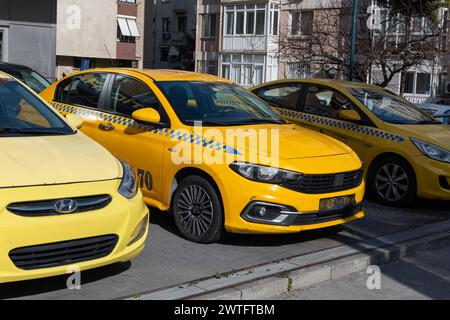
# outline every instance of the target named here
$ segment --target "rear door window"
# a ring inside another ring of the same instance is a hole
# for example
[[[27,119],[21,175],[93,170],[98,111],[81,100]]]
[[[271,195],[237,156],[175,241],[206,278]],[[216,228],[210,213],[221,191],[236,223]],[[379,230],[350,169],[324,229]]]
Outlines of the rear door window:
[[[291,110],[297,110],[302,89],[302,85],[299,83],[291,83],[289,84],[279,85],[266,87],[258,90],[256,93],[259,97],[271,104],[278,107]]]
[[[82,75],[72,77],[62,82],[57,88],[55,100],[67,104],[71,104],[93,108],[98,108],[99,106],[101,96],[107,77],[107,73],[89,73]]]

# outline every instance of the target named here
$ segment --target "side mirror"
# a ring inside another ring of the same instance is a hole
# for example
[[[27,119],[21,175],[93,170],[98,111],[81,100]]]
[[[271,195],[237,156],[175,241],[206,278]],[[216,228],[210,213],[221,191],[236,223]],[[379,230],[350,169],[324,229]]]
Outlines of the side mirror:
[[[339,112],[339,116],[341,119],[353,122],[358,122],[362,120],[361,115],[360,117],[359,113],[354,110],[343,110]]]
[[[84,120],[81,116],[74,114],[67,114],[65,118],[66,118],[67,122],[73,127],[77,129],[79,129],[83,126]]]
[[[143,108],[133,112],[132,117],[135,121],[145,123],[152,123],[156,124],[160,123],[161,119],[160,115],[155,109],[151,108]]]

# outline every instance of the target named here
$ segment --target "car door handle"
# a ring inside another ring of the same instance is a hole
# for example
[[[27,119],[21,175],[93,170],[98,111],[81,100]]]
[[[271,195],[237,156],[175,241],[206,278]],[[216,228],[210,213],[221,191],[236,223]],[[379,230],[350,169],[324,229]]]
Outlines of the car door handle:
[[[100,130],[107,131],[111,131],[115,129],[115,127],[110,123],[102,123],[101,124],[100,123],[98,127]]]

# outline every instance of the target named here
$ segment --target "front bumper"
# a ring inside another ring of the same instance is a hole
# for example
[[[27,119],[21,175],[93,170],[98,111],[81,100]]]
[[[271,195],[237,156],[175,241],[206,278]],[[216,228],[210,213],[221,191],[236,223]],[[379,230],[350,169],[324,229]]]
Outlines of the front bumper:
[[[241,215],[241,216],[245,221],[253,223],[287,227],[292,226],[301,226],[316,225],[321,223],[332,222],[336,220],[350,218],[362,211],[361,204],[354,204],[339,210],[310,212],[296,212],[293,210],[289,210],[283,211],[283,206],[276,204],[260,202],[252,202],[247,207]],[[266,213],[264,217],[250,214],[254,208],[264,208],[265,212],[267,208],[278,208],[273,211],[277,212],[270,216],[270,209],[268,210],[269,214]]]
[[[139,234],[139,239],[135,239],[137,233],[136,228],[148,220],[149,211],[143,202],[141,193],[131,200],[125,199],[117,191],[119,180],[65,185],[22,188],[0,189],[0,196],[3,200],[0,207],[0,283],[26,280],[66,274],[76,270],[80,271],[131,260],[143,250],[148,232],[148,223],[145,223],[145,230]],[[106,256],[96,259],[52,267],[27,270],[17,267],[10,257],[11,252],[18,249],[56,243],[98,237],[108,235],[117,235],[117,241],[111,253]],[[69,197],[80,197],[99,194],[111,194],[112,200],[108,206],[102,209],[80,213],[57,216],[35,217],[23,217],[10,213],[5,207],[10,203],[36,201],[46,199],[63,199]]]
[[[274,234],[297,233],[301,231],[324,228],[338,225],[353,221],[364,217],[364,213],[359,206],[356,206],[346,213],[332,217],[322,219],[317,214],[320,210],[320,200],[336,197],[350,196],[354,195],[356,204],[360,204],[363,200],[365,189],[365,185],[364,181],[356,188],[349,190],[324,194],[305,194],[284,188],[280,186],[255,182],[245,179],[230,169],[220,173],[219,187],[224,205],[225,213],[225,227],[227,231],[235,233],[252,234],[259,234],[270,233]],[[287,223],[283,225],[252,221],[244,216],[246,208],[254,202],[260,202],[280,205],[293,209],[289,211],[299,212],[293,215],[288,219],[292,223]]]
[[[450,200],[450,164],[434,160],[422,155],[413,158],[412,165],[416,174],[417,182],[417,196],[423,198],[445,200]]]

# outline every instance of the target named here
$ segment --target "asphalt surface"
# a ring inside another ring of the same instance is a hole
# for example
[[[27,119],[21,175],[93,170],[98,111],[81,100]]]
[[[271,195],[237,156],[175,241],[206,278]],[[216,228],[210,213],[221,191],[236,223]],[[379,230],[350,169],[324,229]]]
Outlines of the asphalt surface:
[[[81,274],[82,286],[80,290],[67,290],[66,285],[67,276],[0,285],[0,299],[113,299],[184,283],[218,274],[251,267],[278,260],[352,243],[364,238],[380,236],[427,224],[450,219],[450,202],[430,201],[423,200],[408,208],[391,208],[380,205],[368,200],[365,205],[366,218],[349,224],[338,233],[327,230],[310,231],[292,235],[257,236],[243,235],[229,235],[220,243],[209,245],[201,245],[184,240],[178,235],[172,219],[169,215],[152,210],[150,232],[146,247],[142,254],[130,263],[118,264],[84,272]]]
[[[277,300],[332,300],[336,299],[343,300],[401,300],[405,299],[412,300],[433,299],[450,300],[450,247],[446,247],[435,251],[428,252],[412,257],[406,258],[392,264],[381,266],[381,270],[380,285],[379,289],[368,289],[367,284],[367,280],[370,275],[365,272],[357,273],[341,279],[332,281],[313,287],[298,291],[291,292],[277,297],[271,298]]]

